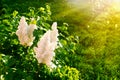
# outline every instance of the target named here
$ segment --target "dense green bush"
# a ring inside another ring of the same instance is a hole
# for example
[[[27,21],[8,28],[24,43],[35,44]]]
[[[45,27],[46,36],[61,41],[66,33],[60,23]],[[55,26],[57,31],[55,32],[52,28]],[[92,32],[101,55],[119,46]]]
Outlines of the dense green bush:
[[[18,11],[15,11],[11,14],[4,14],[4,16],[1,16],[0,27],[0,76],[2,80],[39,80],[37,79],[44,80],[63,80],[67,79],[72,80],[78,80],[79,78],[79,71],[75,68],[70,67],[65,65],[56,65],[57,68],[50,69],[49,67],[44,64],[38,64],[37,59],[36,61],[34,50],[33,52],[33,47],[36,46],[36,45],[38,41],[47,30],[51,28],[50,25],[52,21],[50,17],[51,13],[50,8],[47,4],[45,8],[41,7],[37,9],[33,8],[35,7],[30,7],[28,13],[21,13],[20,15]],[[38,25],[37,26],[37,30],[34,31],[34,33],[35,39],[33,43],[35,43],[30,47],[26,47],[21,45],[16,34],[17,27],[19,23],[21,16],[25,16],[28,23],[32,23]],[[64,33],[68,33],[61,30],[63,30],[67,27],[65,26],[63,27],[58,27],[60,36],[59,35],[60,38],[58,39],[62,39],[62,36],[60,35],[64,35]],[[34,18],[34,21],[31,22],[31,19],[29,18]],[[57,60],[53,60],[53,62],[57,62]],[[56,54],[60,54],[58,53],[56,52]]]

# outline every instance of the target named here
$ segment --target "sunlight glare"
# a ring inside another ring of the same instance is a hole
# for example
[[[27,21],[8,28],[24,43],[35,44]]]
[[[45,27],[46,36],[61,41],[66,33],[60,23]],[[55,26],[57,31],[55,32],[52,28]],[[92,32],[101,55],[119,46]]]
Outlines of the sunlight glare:
[[[116,11],[120,11],[120,0],[114,0],[111,7]]]

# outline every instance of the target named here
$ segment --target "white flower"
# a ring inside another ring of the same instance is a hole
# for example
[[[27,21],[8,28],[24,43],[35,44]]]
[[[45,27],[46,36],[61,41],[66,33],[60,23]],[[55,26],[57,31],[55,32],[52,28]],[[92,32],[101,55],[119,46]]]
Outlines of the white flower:
[[[36,25],[34,24],[30,24],[28,27],[27,21],[26,23],[25,17],[21,17],[20,22],[18,28],[17,32],[16,30],[16,35],[18,36],[20,43],[21,44],[25,46],[31,46],[33,43],[34,37],[33,36],[33,32],[35,28],[36,30]]]
[[[54,48],[58,46],[57,45],[58,38],[57,38],[59,34],[58,35],[57,24],[55,21],[52,26],[51,34],[50,35],[51,39],[50,39],[52,44],[54,44]]]
[[[39,63],[43,63],[49,66],[53,65],[51,61],[52,61],[53,57],[54,55],[55,57],[55,55],[54,51],[57,45],[58,37],[57,39],[58,35],[57,25],[56,21],[54,24],[53,22],[52,29],[53,30],[48,30],[42,37],[39,42],[38,41],[37,47],[34,48],[34,51],[36,55],[36,57]]]

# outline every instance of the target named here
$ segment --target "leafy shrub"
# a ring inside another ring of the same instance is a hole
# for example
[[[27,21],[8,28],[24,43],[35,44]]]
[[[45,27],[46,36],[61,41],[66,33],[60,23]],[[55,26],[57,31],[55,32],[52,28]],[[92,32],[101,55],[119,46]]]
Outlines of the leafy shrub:
[[[35,56],[33,49],[34,46],[36,46],[38,41],[47,30],[50,29],[51,20],[50,15],[51,15],[50,8],[47,4],[45,8],[42,7],[37,9],[36,9],[33,7],[29,8],[30,12],[28,13],[21,13],[20,15],[18,11],[15,11],[11,14],[4,14],[4,16],[1,16],[0,27],[0,42],[1,40],[0,47],[0,67],[1,67],[0,71],[0,75],[1,79],[10,80],[39,80],[37,79],[44,80],[53,80],[58,79],[63,80],[67,79],[72,80],[78,80],[79,78],[79,72],[77,69],[69,67],[70,66],[66,67],[65,65],[60,65],[63,67],[58,67],[56,64],[57,68],[50,69],[49,67],[44,64],[39,64],[34,56]],[[27,23],[36,23],[37,27],[37,31],[36,29],[34,32],[35,39],[32,46],[30,47],[26,47],[21,45],[15,32],[16,32],[19,21],[21,16],[19,15],[26,16]],[[66,27],[58,27],[59,31],[60,30],[60,36],[63,35],[64,31],[61,31],[61,30],[65,28]],[[34,18],[34,21],[31,22],[31,18]],[[61,75],[64,75],[65,73],[66,75],[61,77]],[[61,73],[60,74],[58,70],[60,70]],[[64,74],[64,70],[68,70],[65,72]],[[54,59],[53,62],[56,62]],[[61,37],[60,38],[61,40]]]

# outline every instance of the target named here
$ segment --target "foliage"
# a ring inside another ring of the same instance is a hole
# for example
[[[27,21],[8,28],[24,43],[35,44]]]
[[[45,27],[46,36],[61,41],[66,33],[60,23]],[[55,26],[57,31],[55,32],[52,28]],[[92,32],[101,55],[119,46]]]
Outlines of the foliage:
[[[35,55],[33,49],[34,46],[36,46],[38,41],[42,36],[48,29],[51,29],[50,25],[52,21],[51,22],[50,14],[51,16],[50,8],[47,4],[45,8],[41,7],[37,9],[33,8],[35,7],[31,7],[30,6],[28,14],[27,12],[19,14],[19,12],[15,10],[12,14],[8,13],[9,14],[4,14],[4,16],[1,16],[0,27],[0,64],[0,75],[1,79],[10,80],[23,80],[21,79],[28,80],[55,80],[56,78],[60,80],[63,80],[67,78],[71,80],[78,80],[79,78],[79,72],[77,69],[67,66],[69,67],[64,66],[51,69],[47,66],[44,64],[38,64],[37,59],[36,61]],[[17,28],[21,15],[26,17],[27,22],[30,23],[36,23],[37,27],[37,31],[36,29],[34,32],[35,39],[33,43],[34,43],[31,47],[27,47],[20,45],[20,43],[17,36],[15,32],[16,32]],[[34,18],[34,21],[31,22],[31,18]],[[61,35],[65,35],[64,34],[60,32]],[[58,71],[59,69],[61,73],[59,75],[59,71]],[[61,75],[63,75],[66,74],[66,75],[61,77]],[[64,29],[64,27],[60,29],[60,30]],[[66,70],[66,71],[64,74],[64,70]]]
[[[52,74],[55,74],[55,79],[58,80],[78,80],[79,79],[79,75],[80,75],[78,70],[74,68],[71,68],[67,66],[64,67],[58,68],[57,68],[55,72]]]

